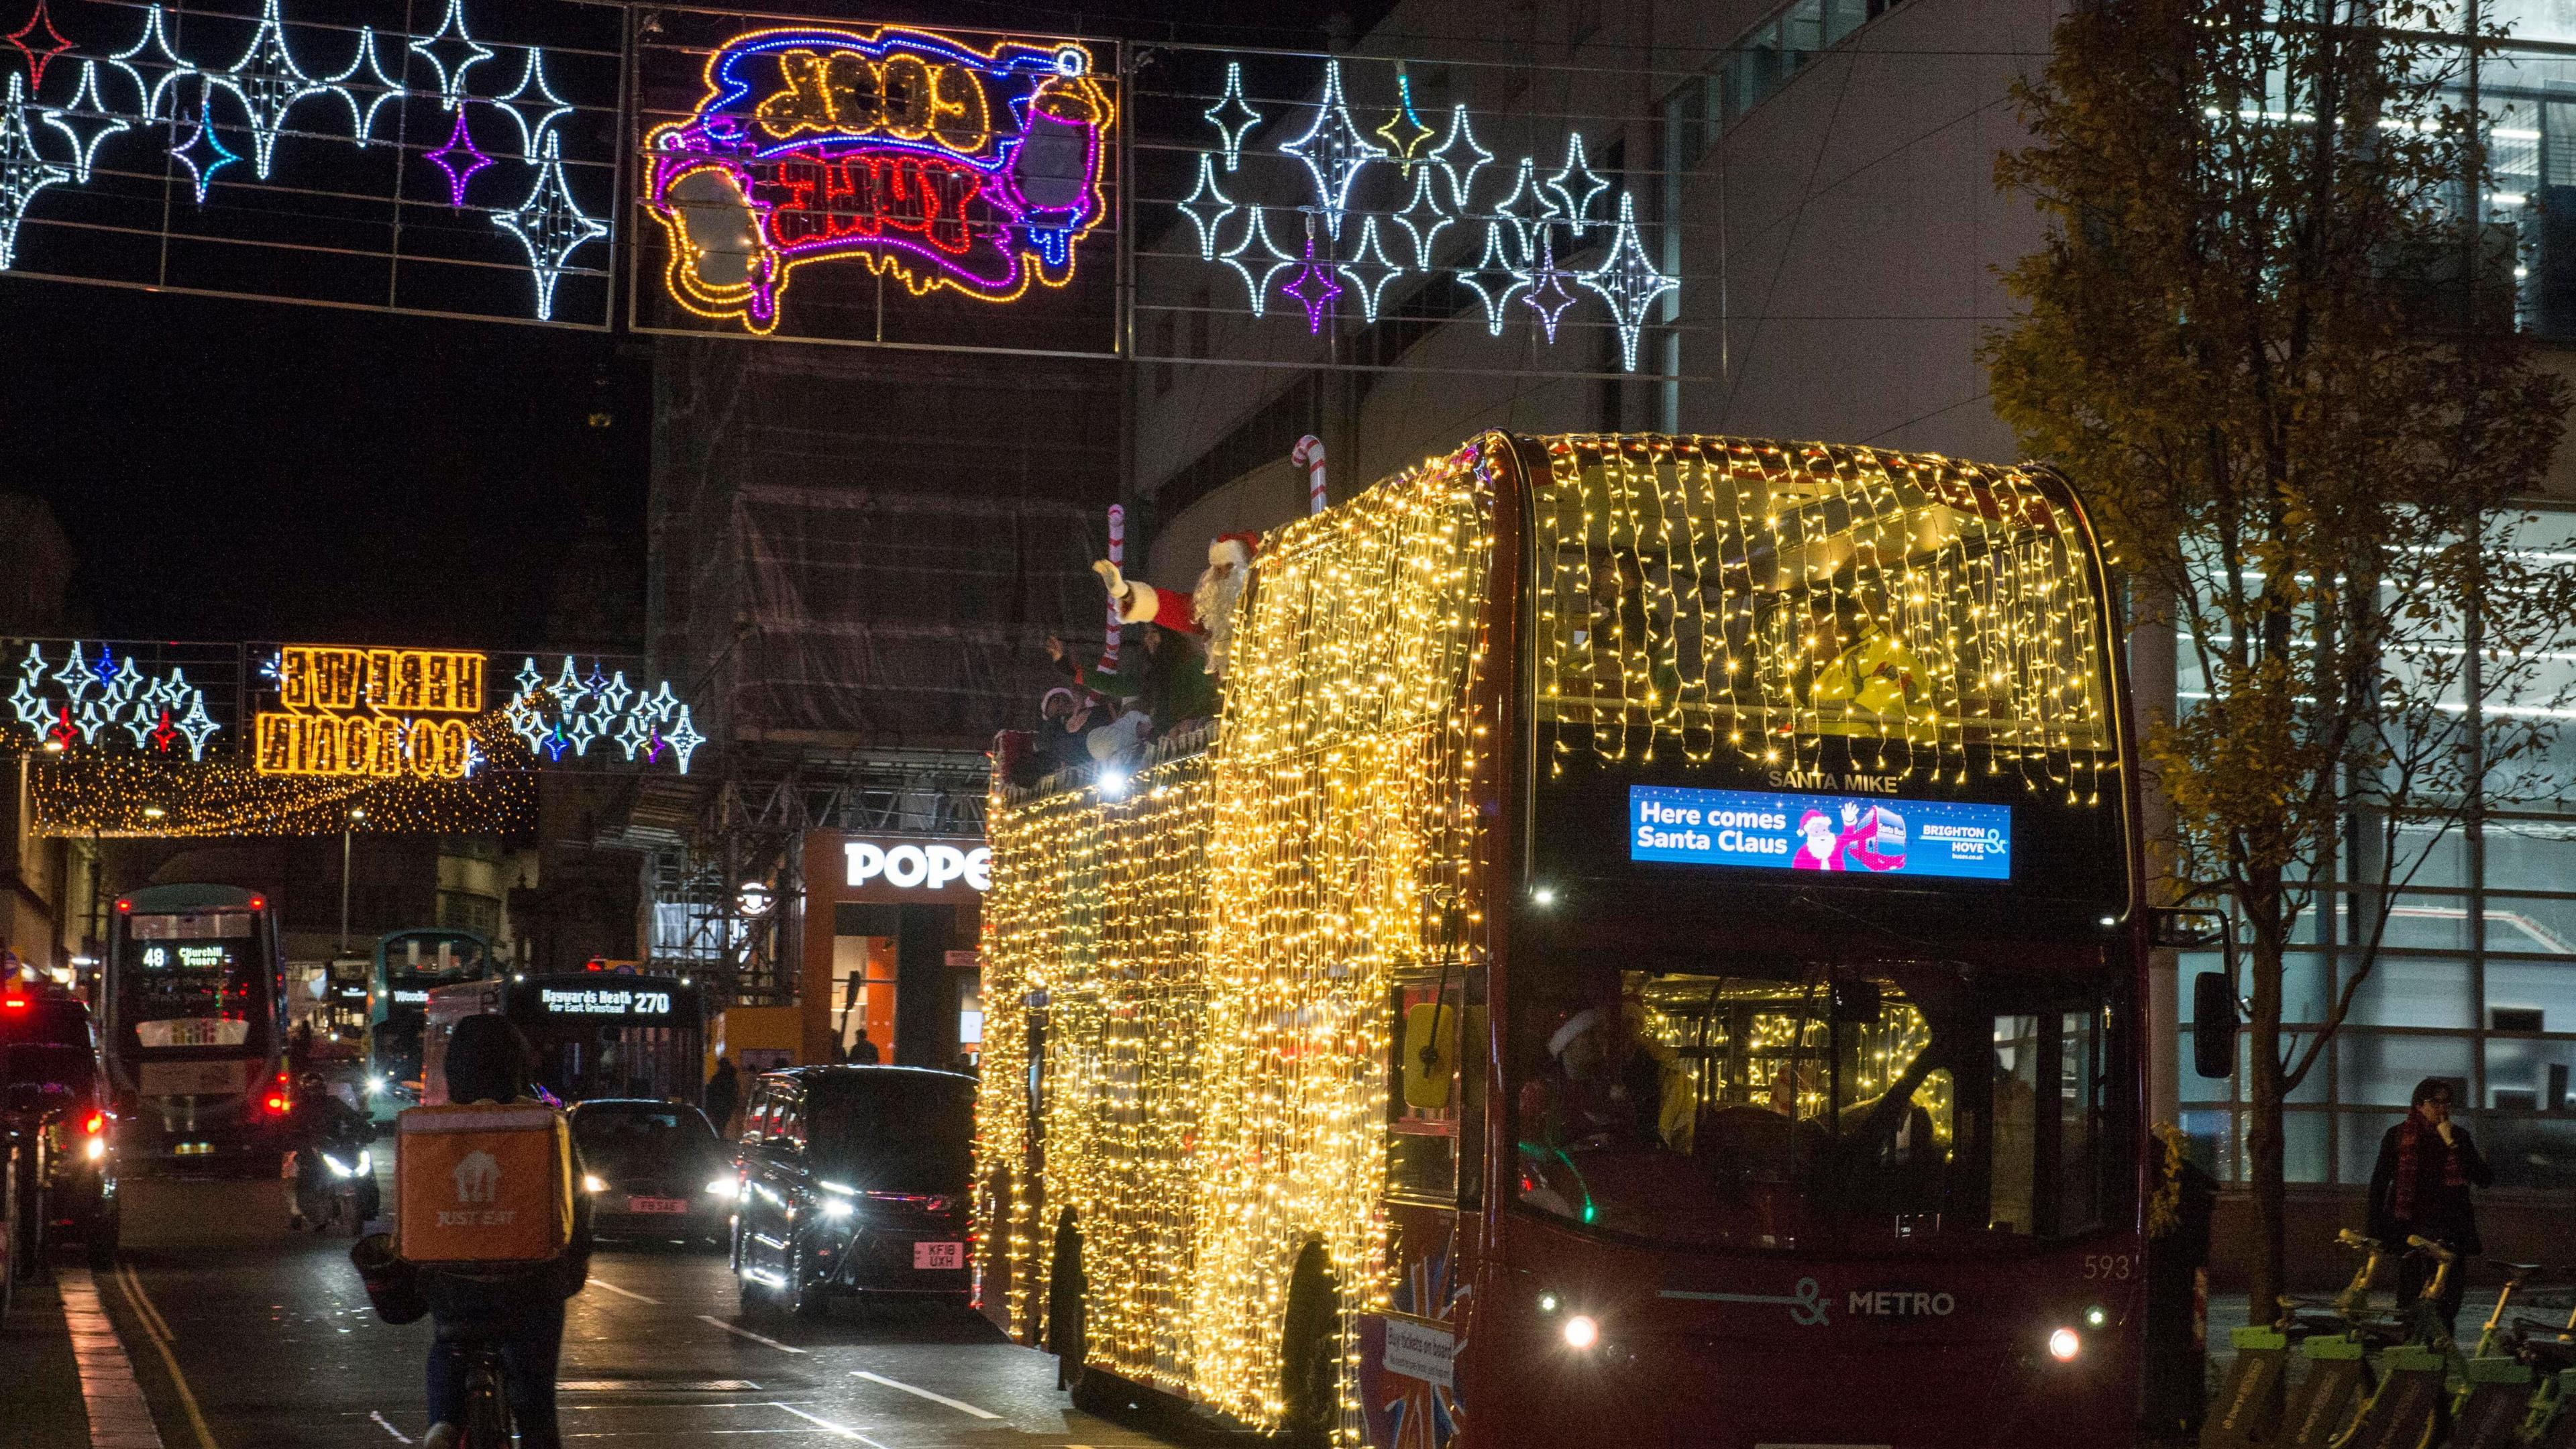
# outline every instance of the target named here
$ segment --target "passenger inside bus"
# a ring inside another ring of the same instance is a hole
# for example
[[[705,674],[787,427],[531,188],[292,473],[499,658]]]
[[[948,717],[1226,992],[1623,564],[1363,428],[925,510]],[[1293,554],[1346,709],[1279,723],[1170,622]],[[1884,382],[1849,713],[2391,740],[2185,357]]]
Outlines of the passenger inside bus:
[[[1619,1004],[1561,1009],[1544,1037],[1527,1035],[1544,1062],[1519,1087],[1519,1195],[1526,1204],[1603,1230],[1692,1243],[1787,1247],[1824,1241],[2007,1240],[2037,1232],[2043,1204],[2063,1229],[2091,1220],[2102,1201],[2096,1123],[2103,1106],[2092,1070],[2097,1012],[2011,1010],[1946,967],[1926,964],[1865,976],[1816,968],[1787,979],[1623,972]],[[2064,1089],[2050,1102],[2038,1090],[2043,1059],[2053,1060]],[[2037,1145],[2049,1130],[2056,1160],[2043,1166]]]

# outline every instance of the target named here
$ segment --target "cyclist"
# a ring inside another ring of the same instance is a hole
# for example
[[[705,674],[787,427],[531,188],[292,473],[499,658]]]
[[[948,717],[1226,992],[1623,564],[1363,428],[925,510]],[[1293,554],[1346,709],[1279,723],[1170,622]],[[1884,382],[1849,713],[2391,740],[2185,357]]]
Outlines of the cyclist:
[[[2465,1128],[2452,1123],[2453,1091],[2446,1079],[2427,1077],[2414,1088],[2409,1115],[2384,1135],[2369,1189],[2369,1236],[2394,1249],[2404,1246],[2409,1235],[2422,1236],[2466,1257],[2482,1252],[2470,1187],[2491,1187],[2494,1177]],[[2422,1291],[2432,1262],[2428,1254],[2407,1253],[2401,1258],[2396,1290],[2401,1308]],[[2443,1323],[2453,1334],[2465,1287],[2465,1274],[2454,1270],[2435,1306]]]
[[[299,1229],[328,1215],[323,1209],[336,1185],[324,1161],[325,1154],[335,1154],[346,1164],[376,1135],[367,1118],[334,1095],[323,1072],[308,1069],[298,1080],[286,1127],[296,1155],[295,1192],[289,1227]],[[378,1205],[375,1185],[371,1176],[359,1186],[357,1206],[361,1222],[376,1215]]]
[[[523,1449],[561,1449],[554,1385],[565,1318],[564,1303],[585,1286],[592,1245],[589,1194],[575,1192],[572,1240],[561,1256],[543,1263],[482,1268],[423,1267],[419,1279],[436,1327],[426,1372],[430,1427],[424,1449],[450,1449],[460,1441],[467,1394],[464,1348],[477,1343],[493,1345],[501,1358],[503,1391]],[[448,1040],[444,1071],[451,1103],[527,1103],[534,1054],[519,1030],[495,1014],[461,1019]]]

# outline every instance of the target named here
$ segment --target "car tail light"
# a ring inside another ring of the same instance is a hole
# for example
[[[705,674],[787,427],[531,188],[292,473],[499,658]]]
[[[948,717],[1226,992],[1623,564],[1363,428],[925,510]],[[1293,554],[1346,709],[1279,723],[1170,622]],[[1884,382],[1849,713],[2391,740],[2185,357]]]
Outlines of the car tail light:
[[[130,899],[118,899],[115,903],[115,908],[119,913],[131,912],[132,906]]]
[[[103,1133],[106,1119],[103,1112],[93,1111],[84,1121],[83,1130],[87,1135],[98,1135]]]
[[[263,895],[254,894],[250,897],[249,906],[254,911],[265,909],[265,900]]]
[[[28,998],[21,996],[0,997],[0,1009],[19,1011],[27,1010],[30,1004]]]

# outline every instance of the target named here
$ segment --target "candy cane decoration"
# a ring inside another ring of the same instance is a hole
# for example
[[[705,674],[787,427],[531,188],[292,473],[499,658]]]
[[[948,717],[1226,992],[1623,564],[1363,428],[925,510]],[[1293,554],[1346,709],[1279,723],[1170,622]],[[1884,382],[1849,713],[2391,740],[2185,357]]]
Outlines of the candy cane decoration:
[[[1102,659],[1105,667],[1114,671],[1118,665],[1122,622],[1118,600],[1111,598],[1107,606],[1105,642]],[[1112,564],[1124,566],[1124,510],[1122,505],[1112,504],[1108,510],[1108,559]]]
[[[1292,448],[1291,465],[1308,470],[1310,514],[1321,513],[1326,506],[1325,446],[1319,438],[1310,434],[1302,436]]]

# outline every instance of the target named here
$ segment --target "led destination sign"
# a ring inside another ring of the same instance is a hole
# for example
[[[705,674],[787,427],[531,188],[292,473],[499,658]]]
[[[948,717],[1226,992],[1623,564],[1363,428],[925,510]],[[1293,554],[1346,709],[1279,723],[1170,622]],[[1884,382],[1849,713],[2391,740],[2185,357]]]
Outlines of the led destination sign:
[[[538,992],[540,1010],[550,1015],[571,1016],[633,1018],[668,1018],[673,1010],[672,993],[666,990],[640,989],[622,987],[569,989],[543,987]]]
[[[2001,805],[1632,785],[1629,792],[1629,859],[1649,862],[2003,881],[2011,878],[2012,809]]]

